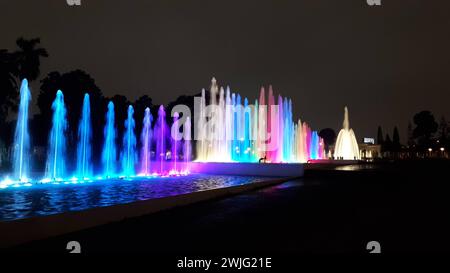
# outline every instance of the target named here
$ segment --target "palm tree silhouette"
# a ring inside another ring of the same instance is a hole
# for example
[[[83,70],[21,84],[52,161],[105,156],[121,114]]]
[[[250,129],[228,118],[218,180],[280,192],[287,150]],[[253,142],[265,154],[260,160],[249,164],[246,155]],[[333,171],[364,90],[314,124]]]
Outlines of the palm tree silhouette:
[[[16,43],[18,50],[11,52],[5,49],[0,49],[0,88],[1,92],[0,101],[0,128],[5,125],[9,110],[16,111],[18,104],[18,90],[22,80],[26,78],[29,81],[34,81],[39,77],[40,71],[40,61],[42,57],[48,57],[47,51],[43,48],[37,47],[40,43],[40,38],[28,39],[21,38],[16,39]]]
[[[0,96],[0,126],[3,126],[4,121],[6,118],[8,111],[11,107],[12,109],[16,108],[18,93],[17,91],[18,87],[17,82],[15,76],[16,68],[14,64],[13,58],[10,53],[6,50],[0,50],[0,87],[2,91],[2,96]]]
[[[29,39],[29,40],[19,37],[16,41],[19,50],[14,53],[16,58],[17,66],[17,76],[20,82],[25,78],[29,81],[33,81],[37,79],[40,73],[40,61],[41,57],[47,57],[49,56],[46,49],[38,47],[40,43],[40,38]]]

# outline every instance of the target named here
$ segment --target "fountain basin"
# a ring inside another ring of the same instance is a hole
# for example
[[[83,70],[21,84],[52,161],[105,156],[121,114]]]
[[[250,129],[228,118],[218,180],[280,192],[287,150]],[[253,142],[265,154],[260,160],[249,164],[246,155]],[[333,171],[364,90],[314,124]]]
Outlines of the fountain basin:
[[[0,193],[0,248],[8,247],[32,241],[46,238],[109,223],[123,220],[127,218],[136,217],[180,206],[239,193],[284,182],[289,178],[277,178],[225,176],[199,175],[195,174],[188,177],[172,178],[157,178],[144,180],[124,181],[110,181],[94,182],[76,186],[70,185],[44,185],[23,190],[8,189]]]
[[[190,162],[190,172],[195,173],[233,175],[265,176],[270,177],[302,177],[304,174],[304,165],[300,163],[247,163],[241,162],[237,163],[229,162]]]

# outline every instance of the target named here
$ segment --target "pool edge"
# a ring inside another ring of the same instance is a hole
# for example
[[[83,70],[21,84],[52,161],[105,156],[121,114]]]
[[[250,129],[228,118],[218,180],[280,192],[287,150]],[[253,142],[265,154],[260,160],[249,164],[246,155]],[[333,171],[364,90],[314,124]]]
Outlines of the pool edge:
[[[150,214],[161,211],[192,204],[217,198],[221,198],[282,183],[298,177],[284,177],[253,183],[223,188],[202,191],[178,195],[147,200],[104,207],[99,207],[81,211],[69,212],[47,216],[22,219],[4,222],[0,222],[0,248],[7,248],[34,241],[48,238],[98,226],[123,220]]]

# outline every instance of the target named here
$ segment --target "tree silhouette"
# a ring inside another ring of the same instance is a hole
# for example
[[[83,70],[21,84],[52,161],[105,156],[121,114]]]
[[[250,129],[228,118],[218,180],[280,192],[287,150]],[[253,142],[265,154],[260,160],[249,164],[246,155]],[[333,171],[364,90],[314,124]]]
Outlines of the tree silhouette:
[[[136,128],[136,134],[139,140],[140,138],[140,134],[142,130],[143,125],[143,121],[145,113],[145,110],[147,107],[151,109],[153,106],[152,100],[149,96],[145,95],[140,97],[134,102],[135,114],[134,113]]]
[[[0,87],[1,91],[0,102],[0,127],[4,128],[9,109],[14,109],[17,107],[18,93],[18,85],[14,75],[15,67],[14,59],[12,55],[6,50],[0,50]]]
[[[386,152],[390,152],[392,151],[392,147],[393,143],[389,135],[390,134],[386,134],[386,135],[383,145],[385,153]]]
[[[8,110],[17,111],[19,96],[18,96],[21,79],[27,78],[29,82],[36,80],[40,73],[40,61],[42,57],[48,57],[47,51],[43,48],[37,48],[40,43],[40,39],[36,38],[28,40],[20,37],[16,42],[18,50],[13,52],[9,52],[6,50],[0,50],[0,89],[2,94],[0,97],[0,125],[4,130],[6,125],[5,121],[8,116]],[[9,133],[1,135],[3,137]],[[14,130],[12,125],[10,129]]]
[[[449,136],[449,124],[446,120],[444,116],[442,116],[439,125],[439,139],[444,142],[445,142],[448,140]]]
[[[450,124],[443,115],[440,120],[439,127],[439,133],[438,138],[440,142],[440,144],[438,148],[442,148],[443,147],[448,151],[450,148]]]
[[[336,133],[333,129],[329,128],[324,128],[326,129],[322,129],[319,133],[319,136],[324,140],[325,148],[326,151],[330,151],[329,150],[330,145],[333,145],[336,139]]]
[[[408,128],[407,126],[408,134],[408,143],[407,143],[410,147],[415,145],[415,143],[413,135],[413,130],[411,122],[408,122]]]
[[[401,148],[399,132],[397,126],[395,126],[393,133],[392,151],[395,152],[400,152]]]
[[[40,38],[36,38],[27,40],[21,37],[15,40],[19,50],[14,53],[16,58],[17,65],[17,75],[20,81],[25,78],[29,81],[35,81],[40,74],[40,59],[43,57],[47,57],[49,56],[46,49],[37,47],[40,43]]]
[[[383,138],[383,134],[381,126],[378,126],[377,135],[377,144],[382,145],[384,141]]]
[[[419,145],[423,146],[431,144],[431,139],[433,135],[437,131],[438,127],[434,117],[430,111],[423,111],[416,114],[413,119],[414,123],[416,126],[413,131],[413,136],[417,141]]]

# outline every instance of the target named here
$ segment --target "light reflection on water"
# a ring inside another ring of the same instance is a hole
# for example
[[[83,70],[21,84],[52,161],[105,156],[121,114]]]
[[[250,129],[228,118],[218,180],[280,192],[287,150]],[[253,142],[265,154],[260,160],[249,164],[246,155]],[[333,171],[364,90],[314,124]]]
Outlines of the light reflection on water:
[[[352,165],[348,165],[340,166],[335,167],[335,170],[344,171],[356,171],[363,170],[374,169],[378,168],[378,167],[372,164],[356,164]]]
[[[63,184],[57,185],[37,185],[27,188],[11,188],[0,190],[0,221],[4,221],[55,214],[70,211],[76,211],[85,210],[91,208],[108,206],[188,193],[239,185],[263,181],[268,179],[262,177],[240,176],[226,176],[193,174],[188,176],[180,177],[154,178],[139,178],[123,180],[113,180],[89,182],[76,185],[67,185]]]

